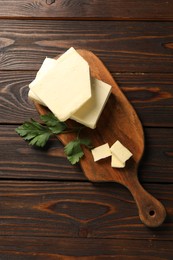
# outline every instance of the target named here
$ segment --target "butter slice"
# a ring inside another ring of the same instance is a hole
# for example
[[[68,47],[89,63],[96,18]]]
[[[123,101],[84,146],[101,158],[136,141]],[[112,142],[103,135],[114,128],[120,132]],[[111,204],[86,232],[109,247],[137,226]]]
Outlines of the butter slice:
[[[121,142],[117,140],[111,147],[110,149],[112,153],[116,158],[117,156],[117,159],[123,163],[125,163],[132,155],[132,153],[124,146],[120,143]]]
[[[41,66],[39,70],[36,75],[36,77],[29,85],[30,88],[33,87],[34,87],[35,84],[37,84],[38,80],[42,79],[47,71],[51,69],[54,65],[56,61],[55,59],[49,58],[46,57]],[[41,99],[30,89],[29,92],[28,94],[29,98],[30,98],[38,102],[39,104],[44,105],[45,105]]]
[[[111,166],[117,168],[124,168],[125,167],[125,163],[121,162],[116,156],[112,154],[111,161]]]
[[[91,96],[90,77],[89,66],[87,62],[75,51],[60,62],[56,62],[56,64],[40,79],[35,84],[30,86],[30,88],[33,92],[52,112],[56,116],[62,121],[66,120],[88,100]]]
[[[42,79],[45,76],[43,75],[52,68],[56,62],[56,60],[51,58],[46,57],[43,62],[38,72],[37,71],[36,77],[29,85],[30,89],[31,88],[36,84],[37,84],[38,80]]]
[[[111,152],[108,144],[107,142],[106,144],[104,144],[93,149],[91,151],[95,162],[101,159],[103,159],[107,157],[111,156]]]
[[[91,98],[81,107],[73,114],[71,115],[71,119],[73,119],[78,122],[84,125],[93,129],[96,127],[96,124],[103,110],[111,92],[111,86],[95,78],[91,78]]]
[[[39,70],[36,75],[36,77],[29,85],[30,90],[29,91],[28,96],[33,100],[39,103],[40,104],[45,106],[44,102],[30,89],[33,87],[37,84],[38,81],[42,79],[47,72],[55,66],[55,64],[60,62],[62,61],[72,53],[76,52],[74,48],[72,47],[69,49],[64,53],[56,60],[51,58],[46,57],[43,62]]]

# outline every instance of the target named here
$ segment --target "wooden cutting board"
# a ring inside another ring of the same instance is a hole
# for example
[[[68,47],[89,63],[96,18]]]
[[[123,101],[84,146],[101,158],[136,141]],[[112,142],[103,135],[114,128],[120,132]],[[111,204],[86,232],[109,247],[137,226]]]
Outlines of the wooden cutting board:
[[[91,182],[116,182],[126,186],[132,194],[139,210],[139,216],[142,222],[149,227],[156,227],[162,224],[166,216],[166,212],[165,209],[161,203],[147,192],[141,185],[138,180],[137,174],[138,166],[144,151],[144,135],[141,123],[136,113],[133,108],[119,88],[109,72],[98,57],[91,52],[86,50],[78,50],[78,53],[89,63],[91,74],[92,76],[105,82],[112,86],[112,92],[99,120],[96,129],[93,130],[86,128],[81,133],[83,137],[89,137],[91,140],[94,147],[107,143],[111,146],[117,139],[134,154],[127,162],[125,168],[120,169],[111,167],[111,157],[95,162],[94,161],[91,152],[84,148],[84,152],[85,156],[81,159],[80,164],[85,175]],[[75,138],[75,134],[73,132],[68,134],[62,134],[57,136],[60,141],[65,145],[70,141]],[[46,108],[36,103],[35,104],[36,108],[40,114],[44,114],[48,112]],[[68,125],[77,125],[73,120],[68,120]]]

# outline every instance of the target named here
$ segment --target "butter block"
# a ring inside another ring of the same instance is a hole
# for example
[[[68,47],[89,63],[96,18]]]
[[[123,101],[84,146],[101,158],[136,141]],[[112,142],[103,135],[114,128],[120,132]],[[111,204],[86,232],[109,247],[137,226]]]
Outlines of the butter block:
[[[30,90],[29,89],[28,96],[28,97],[34,101],[35,101],[40,104],[44,106],[46,106],[42,101],[35,93]]]
[[[93,149],[91,151],[95,162],[97,161],[105,158],[111,156],[111,153],[110,148],[107,142],[106,144],[104,144]]]
[[[38,80],[42,79],[47,71],[51,69],[54,65],[56,61],[55,59],[48,58],[46,57],[41,66],[39,70],[36,75],[36,77],[29,85],[30,88],[33,87],[34,87],[35,84],[37,84]],[[44,105],[45,105],[41,99],[30,89],[29,91],[28,96],[33,100],[37,101],[39,104]]]
[[[52,68],[47,71],[43,77],[36,82],[36,84],[30,86],[31,91],[55,114],[61,121],[65,121],[88,100],[91,96],[90,76],[89,67],[88,63],[75,51],[74,51],[60,62],[56,62],[56,63]]]
[[[32,86],[33,88],[35,84],[37,84],[38,81],[42,79],[47,72],[51,69],[52,69],[55,64],[60,62],[67,58],[70,54],[75,52],[75,49],[72,47],[69,49],[58,58],[57,60],[55,59],[50,58],[46,57],[43,62],[39,70],[36,75],[36,78],[29,84],[29,88],[30,88],[28,93],[28,97],[37,102],[40,104],[45,106],[44,102],[31,90]]]
[[[90,128],[94,129],[96,126],[98,120],[103,110],[111,92],[111,86],[105,83],[100,80],[93,78],[91,78],[91,98],[73,114],[72,114],[70,118]],[[47,71],[51,69],[52,69],[56,62],[60,62],[67,58],[70,54],[75,52],[74,48],[72,47],[62,55],[60,57],[58,60],[47,58],[44,61],[41,67],[36,76],[36,79],[29,85],[31,86],[35,85],[37,83],[38,79],[42,79]],[[40,104],[45,105],[43,101],[30,89],[28,95],[30,98],[34,100]]]
[[[111,165],[114,169],[114,167],[117,168],[124,168],[125,167],[125,163],[121,162],[116,156],[112,154],[111,159]]]
[[[122,145],[120,141],[117,140],[111,147],[110,149],[113,155],[115,155],[118,159],[120,161],[123,163],[125,163],[132,155],[132,154],[126,147]]]
[[[38,72],[37,71],[36,77],[29,85],[30,88],[34,86],[38,81],[39,80],[43,78],[45,73],[47,73],[47,71],[53,67],[56,62],[56,61],[57,60],[53,59],[46,57],[43,62]]]
[[[59,63],[66,59],[69,55],[76,52],[74,48],[72,47],[69,49],[64,53],[57,59],[50,58],[46,57],[43,62],[41,66],[36,75],[36,78],[29,84],[29,88],[30,88],[34,87],[35,83],[36,85],[38,81],[43,78],[46,73],[51,69],[53,68],[56,63]]]
[[[103,110],[111,92],[111,86],[95,78],[91,78],[91,98],[81,107],[73,114],[71,115],[71,119],[72,119],[90,128],[94,129],[96,126],[98,120]]]

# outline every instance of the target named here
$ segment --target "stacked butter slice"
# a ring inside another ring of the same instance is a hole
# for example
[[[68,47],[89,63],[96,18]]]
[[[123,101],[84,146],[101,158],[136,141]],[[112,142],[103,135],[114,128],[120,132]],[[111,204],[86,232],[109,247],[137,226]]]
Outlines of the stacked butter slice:
[[[52,112],[60,121],[64,121],[70,118],[90,128],[94,129],[111,92],[111,86],[97,79],[90,76],[90,69],[88,64],[78,53],[73,47],[72,47],[57,59],[46,58],[43,63],[34,80],[30,83],[29,87],[30,89],[28,94],[30,98],[43,105],[48,107]]]

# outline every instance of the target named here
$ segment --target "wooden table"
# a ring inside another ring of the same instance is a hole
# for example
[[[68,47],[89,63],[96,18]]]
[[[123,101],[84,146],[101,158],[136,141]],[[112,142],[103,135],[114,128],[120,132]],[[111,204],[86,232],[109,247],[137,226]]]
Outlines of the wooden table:
[[[173,259],[173,1],[153,0],[148,1],[130,0],[117,1],[111,0],[106,1],[76,0],[10,0],[6,1],[0,0],[0,107],[0,238],[0,260],[28,260],[35,259],[39,260],[90,259],[96,260],[111,259],[131,259],[154,260]],[[28,85],[33,79],[43,60],[46,56],[53,57],[62,53],[71,46],[90,50],[100,57],[110,71],[124,93],[137,111],[143,125],[145,133],[145,153],[139,169],[139,178],[144,187],[153,195],[163,203],[167,211],[167,219],[161,227],[156,229],[150,229],[143,225],[139,219],[137,209],[131,194],[119,184],[93,184],[87,180],[79,166],[71,166],[64,155],[63,147],[59,141],[52,139],[45,150],[32,148],[15,133],[15,128],[30,118],[38,119],[38,115],[32,103],[27,97]]]

